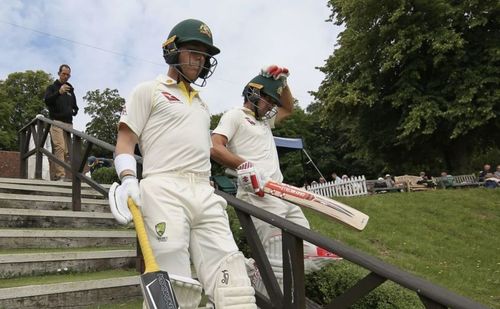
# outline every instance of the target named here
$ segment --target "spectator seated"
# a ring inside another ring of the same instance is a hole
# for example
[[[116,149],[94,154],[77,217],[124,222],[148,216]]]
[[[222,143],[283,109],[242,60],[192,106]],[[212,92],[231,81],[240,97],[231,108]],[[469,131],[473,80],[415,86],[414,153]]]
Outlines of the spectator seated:
[[[492,173],[487,173],[485,176],[484,187],[493,189],[498,187],[500,184],[500,179],[496,178],[494,174]]]
[[[444,175],[440,177],[432,177],[437,186],[441,188],[456,188],[477,187],[482,184],[478,181],[474,174],[469,174],[467,175],[460,175],[454,176],[448,175]]]

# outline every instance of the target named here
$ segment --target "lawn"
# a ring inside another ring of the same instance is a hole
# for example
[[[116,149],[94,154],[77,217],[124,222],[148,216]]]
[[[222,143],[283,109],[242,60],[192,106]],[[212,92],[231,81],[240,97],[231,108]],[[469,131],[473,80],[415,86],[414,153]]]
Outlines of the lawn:
[[[312,211],[306,211],[312,229],[390,263],[461,295],[468,297],[493,308],[500,308],[500,189],[470,189],[440,190],[423,192],[401,193],[391,193],[360,197],[341,198],[337,199],[366,213],[371,217],[365,230],[360,232],[334,222]]]

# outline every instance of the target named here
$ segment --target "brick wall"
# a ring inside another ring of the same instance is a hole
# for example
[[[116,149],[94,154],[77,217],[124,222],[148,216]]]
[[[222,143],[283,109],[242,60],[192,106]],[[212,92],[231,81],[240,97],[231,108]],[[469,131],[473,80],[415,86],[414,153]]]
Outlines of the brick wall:
[[[0,151],[0,177],[15,178],[20,178],[20,161],[19,152],[13,151]],[[89,166],[85,165],[83,173],[89,172]],[[53,179],[53,168],[50,169],[51,177]],[[71,173],[68,173],[68,177],[70,177]],[[48,163],[51,165],[54,163],[50,162]]]
[[[0,151],[0,177],[19,178],[20,176],[20,163],[19,152],[13,151]]]

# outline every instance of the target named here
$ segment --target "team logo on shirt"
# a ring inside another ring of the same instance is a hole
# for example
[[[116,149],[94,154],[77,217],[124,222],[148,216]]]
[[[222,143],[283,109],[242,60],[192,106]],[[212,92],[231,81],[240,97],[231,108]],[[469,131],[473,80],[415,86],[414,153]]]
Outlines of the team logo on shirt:
[[[163,242],[167,241],[167,237],[165,236],[164,235],[166,228],[166,224],[165,222],[161,222],[155,225],[155,230],[158,237],[157,238],[158,241]]]
[[[180,100],[176,97],[168,92],[164,91],[160,93],[162,93],[162,94],[168,101],[173,102],[180,102]]]
[[[248,122],[252,125],[256,125],[256,122],[254,121],[249,117],[245,117],[245,118],[247,121]]]

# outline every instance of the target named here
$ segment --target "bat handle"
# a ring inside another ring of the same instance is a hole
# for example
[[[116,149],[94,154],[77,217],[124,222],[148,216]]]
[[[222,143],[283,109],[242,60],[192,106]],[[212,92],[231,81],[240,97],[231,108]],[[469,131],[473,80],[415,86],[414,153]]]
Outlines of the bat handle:
[[[256,175],[251,175],[251,180],[252,186],[254,190],[254,193],[259,196],[262,197],[264,196],[264,191],[261,190],[259,184],[257,180]]]
[[[160,270],[158,265],[153,254],[147,235],[144,224],[143,218],[140,211],[132,199],[128,197],[128,206],[132,214],[133,220],[138,237],[140,246],[143,254],[145,265],[145,273],[155,272]]]

